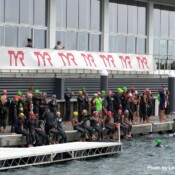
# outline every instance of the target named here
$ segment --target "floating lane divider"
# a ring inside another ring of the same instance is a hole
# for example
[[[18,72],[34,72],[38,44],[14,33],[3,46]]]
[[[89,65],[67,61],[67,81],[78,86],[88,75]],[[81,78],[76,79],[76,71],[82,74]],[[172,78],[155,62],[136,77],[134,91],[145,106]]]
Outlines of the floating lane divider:
[[[37,165],[41,165],[59,162],[67,161],[77,159],[82,159],[101,156],[106,155],[113,155],[121,152],[122,148],[122,146],[121,142],[71,142],[69,143],[59,144],[44,146],[37,147],[23,148],[0,148],[0,170],[6,170],[16,168],[31,166]]]

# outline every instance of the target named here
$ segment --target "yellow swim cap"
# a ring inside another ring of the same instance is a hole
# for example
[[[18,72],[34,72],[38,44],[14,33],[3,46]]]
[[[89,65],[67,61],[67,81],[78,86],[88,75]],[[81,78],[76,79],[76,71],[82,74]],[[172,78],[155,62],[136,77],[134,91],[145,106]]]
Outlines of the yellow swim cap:
[[[62,114],[58,111],[57,113],[56,111],[56,115],[59,116]]]
[[[19,113],[18,117],[21,119],[24,118],[25,114],[24,116],[24,113]]]
[[[74,116],[78,116],[78,112],[76,111],[74,111],[73,114]]]

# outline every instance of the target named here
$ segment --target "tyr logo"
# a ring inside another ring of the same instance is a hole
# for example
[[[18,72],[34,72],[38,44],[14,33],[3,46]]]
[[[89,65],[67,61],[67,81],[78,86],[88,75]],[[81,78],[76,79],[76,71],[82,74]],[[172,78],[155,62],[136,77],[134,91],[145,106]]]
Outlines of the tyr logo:
[[[103,55],[99,55],[102,59],[105,65],[105,67],[116,67],[115,62],[114,64],[114,59],[112,55],[106,55],[108,56]]]
[[[12,50],[9,50],[8,53],[10,56],[10,66],[13,66],[13,59],[15,63],[15,66],[19,66],[19,62],[22,66],[25,66],[24,61],[23,63],[24,59],[24,52],[22,51],[18,51],[16,52]]]
[[[49,66],[46,64],[46,60],[50,65],[50,66],[54,66],[53,65],[51,61],[51,58],[49,54],[50,53],[44,52],[42,53],[38,52],[34,52],[34,55],[37,57],[38,61],[38,65],[40,68],[41,64],[42,61],[43,65],[44,66]]]
[[[129,56],[119,56],[119,57],[121,60],[123,68],[128,68],[128,65],[130,69],[131,68],[132,70],[131,60]]]

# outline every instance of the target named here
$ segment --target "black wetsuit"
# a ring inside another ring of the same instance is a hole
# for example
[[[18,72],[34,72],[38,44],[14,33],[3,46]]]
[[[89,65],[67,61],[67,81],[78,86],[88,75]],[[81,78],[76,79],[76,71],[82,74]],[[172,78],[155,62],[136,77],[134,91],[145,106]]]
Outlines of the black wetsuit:
[[[32,138],[32,142],[33,144],[36,140],[35,126],[36,127],[35,119],[29,119],[28,122],[28,128]]]
[[[43,115],[44,118],[46,123],[45,124],[45,128],[46,134],[50,136],[51,138],[52,136],[52,140],[58,142],[59,132],[55,127],[55,114],[53,112],[45,111]]]
[[[85,116],[84,115],[80,115],[78,120],[80,120],[78,121],[83,123],[80,125],[80,126],[89,132],[90,136],[92,137],[94,135],[94,131],[92,127],[87,125],[87,123],[86,123],[89,118],[90,120],[90,116],[89,115]]]
[[[94,129],[95,129],[96,132],[97,130],[98,135],[97,139],[100,140],[98,139],[103,139],[103,132],[102,128],[98,123],[97,121],[92,118],[94,117],[91,117],[90,122],[90,126]]]
[[[10,112],[11,116],[10,114],[12,120],[11,131],[11,132],[15,132],[15,127],[17,120],[19,112],[19,108],[18,101],[15,101],[13,100],[10,105]]]
[[[72,124],[74,121],[75,125],[74,127],[73,125],[73,129],[76,130],[81,133],[81,137],[80,135],[81,138],[85,138],[87,131],[86,133],[86,129],[85,129],[80,125],[78,123],[78,119],[77,118],[73,118],[72,120]]]
[[[65,121],[68,121],[70,118],[70,112],[71,102],[70,101],[72,97],[73,96],[69,93],[65,93],[64,96],[66,104],[66,108]]]
[[[40,105],[41,99],[39,96],[33,96],[32,99],[33,101],[34,113],[39,115],[40,114],[40,110],[38,109],[40,109]]]
[[[45,132],[45,124],[43,120],[39,120],[37,119],[35,120],[36,128],[35,126],[36,137],[37,145],[49,145],[50,144],[50,140],[48,136]],[[40,137],[41,139],[41,144],[40,141]]]
[[[107,130],[107,135],[114,134],[116,131],[117,130],[114,124],[112,123],[110,123],[110,116],[107,115],[105,121],[105,127],[108,131]]]
[[[9,112],[10,100],[7,98],[5,103],[3,105],[0,99],[0,127],[2,127],[3,126],[5,130],[6,127],[9,115]]]
[[[59,142],[62,143],[66,143],[67,141],[67,137],[65,131],[63,130],[62,123],[62,118],[58,117],[55,119],[56,127],[56,128],[59,132],[59,136],[60,134],[61,138]]]
[[[15,127],[15,132],[18,134],[23,134],[21,135],[26,136],[26,139],[27,145],[32,145],[32,139],[31,135],[27,130],[23,129],[23,122],[25,122],[21,119],[17,119],[17,121]]]
[[[77,98],[78,108],[78,114],[81,115],[83,109],[86,109],[86,102],[84,97],[83,99],[83,97],[79,95]]]
[[[107,95],[106,97],[107,105],[107,110],[109,111],[113,111],[113,103],[111,95]]]
[[[52,112],[56,115],[57,110],[57,106],[58,104],[56,100],[53,101],[52,99],[48,104],[51,111]]]

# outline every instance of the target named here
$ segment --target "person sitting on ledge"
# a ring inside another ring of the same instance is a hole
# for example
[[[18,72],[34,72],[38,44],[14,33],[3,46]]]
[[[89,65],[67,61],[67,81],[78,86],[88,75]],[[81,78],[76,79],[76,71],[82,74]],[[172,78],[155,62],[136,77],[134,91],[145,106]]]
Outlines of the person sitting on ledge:
[[[86,132],[87,134],[86,128],[85,130],[82,126],[81,128],[81,123],[78,122],[78,112],[76,111],[73,112],[72,123],[73,129],[78,131],[80,134],[81,132],[80,141],[85,141],[86,139]]]
[[[25,117],[24,113],[19,113],[17,121],[15,127],[15,132],[18,134],[23,134],[21,135],[26,136],[26,140],[27,144],[28,147],[32,147],[33,146],[32,143],[32,138],[30,133],[25,129],[24,128],[24,121]]]

